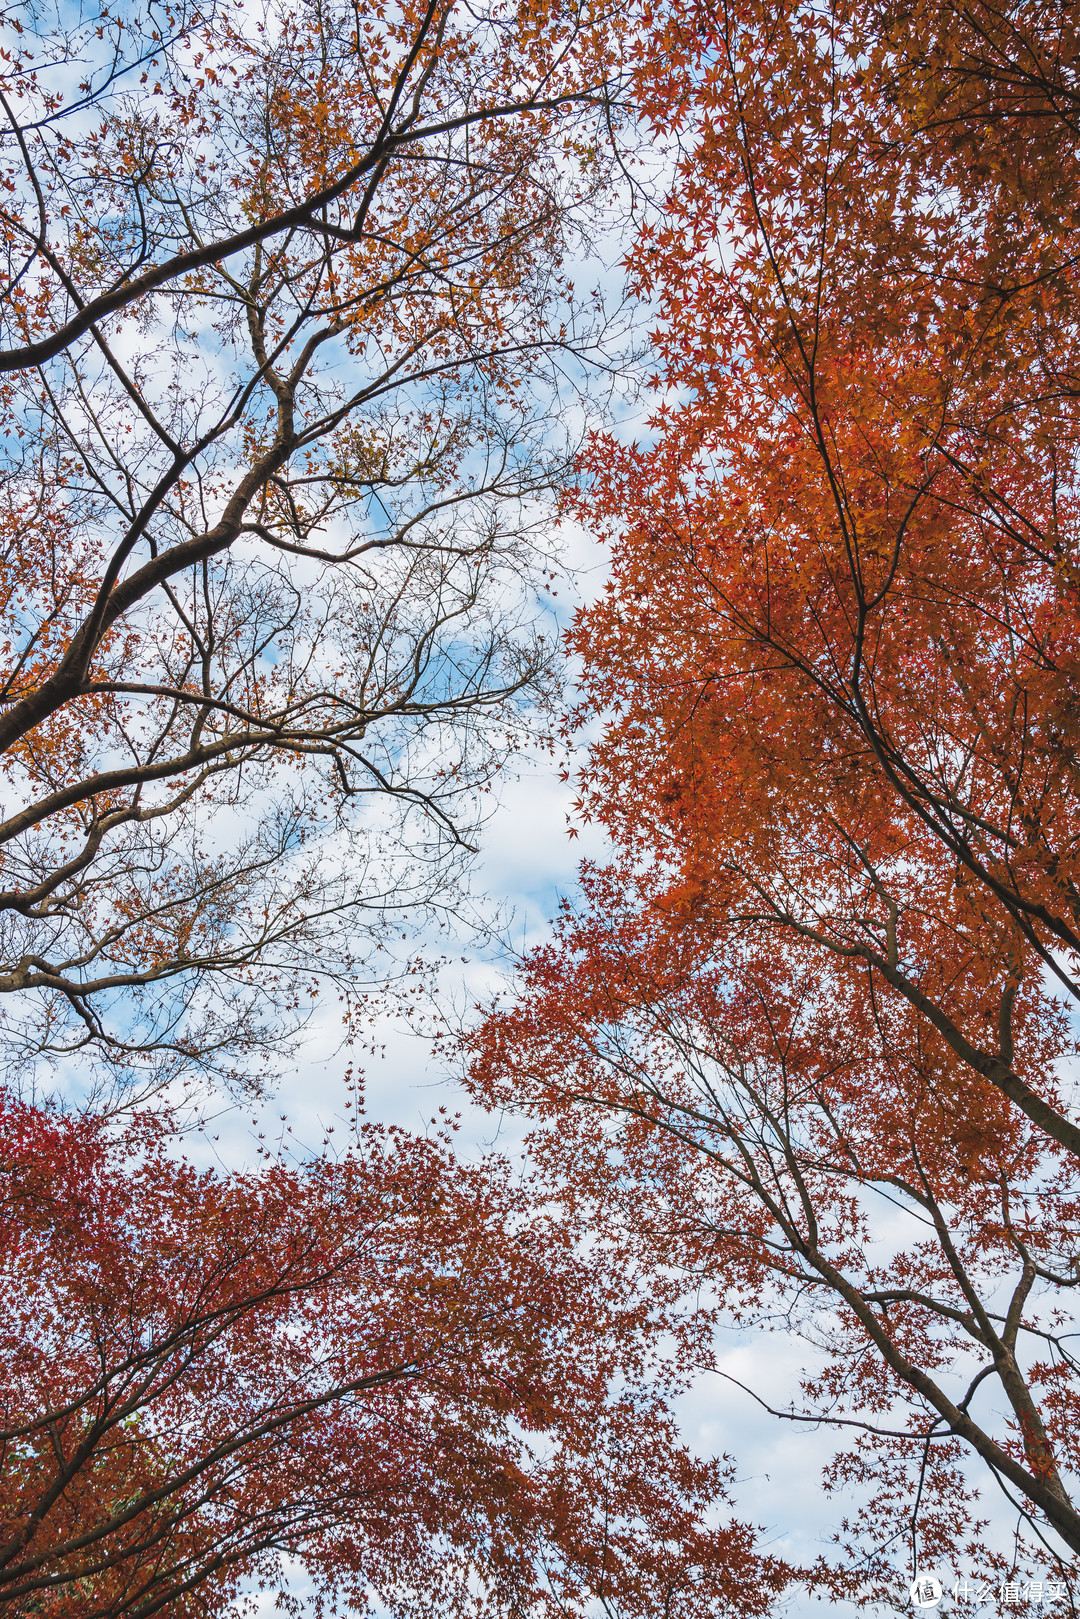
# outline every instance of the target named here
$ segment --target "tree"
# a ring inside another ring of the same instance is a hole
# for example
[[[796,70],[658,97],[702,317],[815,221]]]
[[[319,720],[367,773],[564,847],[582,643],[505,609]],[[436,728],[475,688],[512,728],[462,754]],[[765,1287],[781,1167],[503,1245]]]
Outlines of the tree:
[[[1077,997],[1077,355],[1075,14],[1068,6],[954,7],[917,5],[680,6],[641,73],[642,94],[658,128],[683,142],[680,169],[664,216],[641,234],[631,272],[657,308],[658,386],[671,390],[647,449],[597,441],[581,509],[615,532],[610,596],[581,617],[570,640],[585,662],[584,712],[608,718],[583,777],[585,812],[603,820],[617,851],[610,869],[586,871],[585,903],[527,968],[524,999],[480,1033],[477,1083],[491,1100],[523,1100],[560,1124],[547,1149],[568,1163],[577,1153],[664,1264],[683,1263],[732,1295],[738,1316],[827,1323],[826,1354],[789,1412],[862,1430],[857,1450],[837,1462],[833,1480],[873,1482],[878,1493],[849,1535],[881,1596],[899,1536],[912,1560],[955,1554],[976,1510],[956,1466],[973,1451],[1066,1569],[1080,1550],[1071,1295],[1076,1285],[1078,1125],[1064,1073]]]
[[[814,1576],[839,1593],[888,1604],[921,1564],[1011,1572],[1003,1547],[988,1544],[963,1452],[973,1451],[1018,1510],[1035,1576],[1075,1579],[1078,1378],[1073,1338],[1078,1202],[1075,1178],[1006,1104],[979,1097],[933,1045],[919,1019],[871,995],[855,974],[824,972],[814,959],[717,920],[675,921],[647,880],[610,870],[586,873],[583,910],[564,917],[555,942],[526,963],[520,1003],[492,1013],[478,1036],[473,1082],[489,1104],[529,1109],[539,1121],[532,1147],[547,1173],[588,1189],[594,1223],[622,1239],[661,1275],[681,1269],[690,1286],[717,1300],[717,1318],[742,1327],[802,1333],[811,1345],[800,1387],[786,1404],[743,1389],[776,1417],[829,1427],[857,1442],[830,1462],[824,1484],[860,1502],[840,1526],[843,1558],[821,1563]],[[1020,1049],[1035,1074],[1049,1071],[1060,1044],[1053,1019],[1024,1018]],[[714,1371],[714,1351],[708,1346],[696,1368]]]
[[[437,1143],[362,1126],[341,1155],[293,1167],[278,1157],[250,1175],[198,1172],[178,1158],[165,1126],[144,1117],[109,1135],[98,1121],[4,1102],[0,1374],[0,1605],[8,1612],[84,1618],[225,1613],[244,1589],[308,1591],[318,1610],[363,1611],[371,1597],[396,1614],[608,1612],[613,1615],[763,1613],[785,1577],[780,1562],[756,1554],[753,1533],[740,1524],[705,1526],[723,1496],[723,1468],[696,1460],[681,1446],[656,1384],[674,1369],[661,1332],[694,1333],[608,1244],[581,1258],[575,1223],[550,1205],[542,1214],[500,1165],[464,1169]]]
[[[8,798],[0,826],[3,1026],[8,1075],[30,1090],[58,1067],[104,1105],[132,1101],[193,1072],[256,1087],[289,1049],[288,1034],[328,978],[352,1006],[384,918],[449,901],[482,789],[551,693],[552,650],[537,627],[536,593],[547,577],[541,503],[566,465],[556,426],[568,372],[601,352],[602,323],[583,319],[561,265],[607,185],[626,14],[590,6],[349,6],[306,0],[298,6],[111,8],[74,25],[68,10],[3,19],[3,453],[0,736]]]

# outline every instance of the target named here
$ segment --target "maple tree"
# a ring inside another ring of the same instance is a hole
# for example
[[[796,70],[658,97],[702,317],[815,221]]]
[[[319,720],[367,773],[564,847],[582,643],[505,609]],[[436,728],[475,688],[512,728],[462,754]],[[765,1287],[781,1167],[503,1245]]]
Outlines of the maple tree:
[[[1017,1509],[1031,1556],[1054,1558],[1070,1582],[1080,1544],[1073,1293],[1078,1283],[1078,1126],[1067,1069],[1080,990],[1078,584],[1077,14],[1069,5],[691,4],[661,18],[638,87],[653,124],[681,153],[670,197],[632,250],[631,278],[656,311],[657,387],[666,392],[646,446],[596,440],[580,510],[612,537],[609,594],[580,616],[569,639],[584,662],[582,718],[606,717],[582,775],[583,809],[612,835],[612,864],[585,868],[582,905],[566,909],[553,944],[526,962],[521,1002],[493,1013],[477,1036],[474,1082],[489,1101],[529,1107],[550,1124],[541,1149],[593,1190],[600,1218],[629,1223],[660,1264],[708,1277],[739,1320],[795,1323],[816,1342],[800,1393],[782,1413],[849,1428],[857,1443],[834,1461],[827,1483],[865,1493],[839,1533],[852,1557],[834,1579],[878,1601],[894,1587],[896,1561],[1009,1560],[985,1546],[967,1458],[977,1456]]]
[[[298,1165],[269,1158],[260,1174],[201,1173],[177,1157],[164,1124],[144,1117],[111,1134],[98,1121],[4,1101],[0,1222],[0,1605],[7,1611],[79,1618],[230,1613],[243,1591],[300,1595],[312,1611],[447,1614],[604,1612],[631,1615],[765,1612],[786,1571],[778,1560],[758,1557],[752,1530],[719,1521],[725,1470],[686,1452],[658,1392],[674,1369],[664,1330],[688,1340],[696,1330],[608,1244],[583,1257],[573,1219],[550,1203],[542,1211],[498,1163],[465,1169],[439,1143],[361,1126],[340,1156]]]
[[[2,19],[0,367],[3,425],[0,735],[6,802],[0,826],[3,1038],[8,1077],[40,1086],[51,1064],[111,1106],[196,1072],[255,1087],[289,1049],[289,1033],[329,978],[351,1007],[387,918],[450,902],[483,788],[551,695],[553,650],[538,627],[535,598],[549,576],[541,504],[567,466],[557,429],[567,371],[605,352],[604,318],[581,309],[562,265],[607,187],[619,106],[624,10],[590,5],[302,4],[107,7],[82,19],[65,7]]]

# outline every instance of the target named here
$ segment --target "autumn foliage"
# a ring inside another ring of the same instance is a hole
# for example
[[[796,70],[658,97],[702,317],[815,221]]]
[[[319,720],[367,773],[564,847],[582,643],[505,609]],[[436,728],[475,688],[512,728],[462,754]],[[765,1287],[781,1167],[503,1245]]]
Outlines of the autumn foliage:
[[[84,1618],[222,1612],[241,1589],[305,1591],[328,1611],[361,1610],[370,1596],[394,1613],[578,1612],[602,1597],[627,1614],[762,1613],[783,1570],[756,1557],[750,1532],[717,1523],[724,1469],[688,1455],[658,1394],[674,1367],[661,1339],[666,1305],[608,1246],[583,1259],[575,1225],[551,1206],[543,1214],[498,1164],[468,1171],[439,1144],[362,1127],[342,1156],[293,1169],[278,1161],[251,1175],[199,1172],[176,1156],[161,1125],[142,1121],[118,1137],[91,1123],[8,1103],[3,1112],[2,1295],[0,1601],[15,1612]]]
[[[862,1499],[838,1532],[851,1557],[833,1566],[838,1587],[881,1600],[921,1564],[989,1558],[972,1483],[981,1462],[1015,1508],[1040,1564],[1079,1553],[1076,1359],[1070,1338],[1077,1273],[1079,1130],[1067,1076],[1080,969],[1078,379],[1076,12],[1069,5],[687,4],[662,21],[638,84],[649,117],[682,151],[670,197],[632,250],[631,277],[654,309],[658,410],[646,445],[594,442],[580,512],[612,537],[609,593],[579,618],[570,639],[584,666],[581,719],[606,719],[582,776],[582,808],[612,835],[612,864],[585,869],[581,903],[566,909],[555,943],[526,962],[521,1003],[493,1014],[477,1038],[476,1085],[501,1105],[516,1097],[551,1122],[543,1149],[668,1263],[708,1277],[740,1322],[794,1322],[816,1345],[785,1413],[850,1429],[826,1482]]]

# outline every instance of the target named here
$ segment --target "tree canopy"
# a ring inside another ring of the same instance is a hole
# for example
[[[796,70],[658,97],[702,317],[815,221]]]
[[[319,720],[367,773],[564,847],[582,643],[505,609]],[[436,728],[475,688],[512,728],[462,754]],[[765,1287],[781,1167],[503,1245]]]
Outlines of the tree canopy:
[[[146,1095],[186,1075],[255,1086],[288,1055],[290,1031],[328,981],[353,1001],[384,922],[450,899],[483,788],[551,698],[554,648],[534,607],[550,571],[541,512],[574,444],[558,427],[571,370],[577,405],[592,361],[615,358],[600,314],[581,308],[563,266],[605,192],[618,119],[626,13],[603,7],[349,5],[111,7],[75,22],[68,7],[3,18],[5,123],[0,132],[0,364],[3,435],[0,745],[6,784],[0,843],[2,1045],[21,1086],[74,1071],[104,1104]]]
[[[525,963],[522,1000],[493,1014],[477,1038],[477,1087],[502,1105],[516,1097],[556,1124],[544,1149],[636,1227],[662,1262],[708,1278],[740,1322],[794,1322],[818,1347],[786,1414],[837,1425],[853,1439],[826,1481],[863,1497],[838,1533],[850,1552],[837,1585],[878,1601],[922,1563],[953,1562],[981,1542],[973,1458],[1017,1508],[1027,1555],[1069,1571],[1080,1548],[1073,1293],[1077,1283],[1077,1122],[1070,1076],[1078,993],[1078,378],[1076,14],[1068,5],[783,4],[685,4],[664,17],[638,79],[643,106],[683,154],[663,215],[644,227],[629,260],[633,281],[655,310],[657,411],[647,443],[595,440],[578,505],[612,539],[609,592],[580,616],[570,639],[584,666],[579,720],[605,720],[581,776],[581,808],[611,834],[612,863],[590,868],[552,943]]]
[[[321,1610],[690,1618],[763,1613],[794,1577],[867,1603],[891,1600],[898,1577],[970,1554],[1005,1577],[1047,1566],[1073,1602],[1080,1532],[1074,1291],[1080,1284],[1080,1128],[1070,1079],[1080,987],[1078,20],[1064,1],[672,0],[626,8],[575,0],[150,5],[76,14],[64,5],[0,17],[0,770],[0,1293],[0,1606],[67,1619],[222,1613],[254,1587]],[[187,1164],[170,1110],[186,1081],[261,1092],[327,988],[353,1027],[390,935],[449,902],[473,843],[479,793],[557,707],[559,654],[536,609],[550,576],[549,519],[576,460],[572,514],[611,543],[610,581],[567,638],[583,673],[574,726],[594,726],[578,806],[611,840],[519,985],[470,1035],[474,1095],[534,1115],[533,1166],[461,1165],[443,1142],[357,1124],[345,1149],[230,1173]],[[823,1482],[857,1500],[813,1570],[770,1559],[725,1502],[731,1467],[682,1446],[669,1399],[714,1365],[715,1325],[796,1329],[813,1347],[783,1415],[844,1436]],[[627,260],[632,292],[652,311],[655,417],[640,444],[598,430],[586,379],[618,366],[620,338],[571,270],[641,131],[676,162],[667,196],[649,199]],[[984,1546],[985,1483],[1001,1490],[1020,1523],[1013,1549]]]
[[[511,1182],[505,1164],[465,1169],[438,1143],[362,1125],[343,1154],[295,1168],[279,1158],[254,1174],[199,1172],[180,1159],[161,1120],[142,1117],[117,1136],[96,1120],[5,1104],[3,1201],[0,1205],[0,1476],[0,1604],[12,1612],[84,1619],[225,1613],[245,1589],[300,1594],[321,1612],[363,1612],[372,1598],[392,1614],[590,1613],[598,1600],[627,1615],[762,1614],[785,1575],[781,1562],[758,1555],[752,1531],[725,1518],[723,1465],[691,1457],[661,1396],[680,1379],[665,1329],[686,1347],[697,1328],[610,1244],[585,1254],[574,1220]]]

